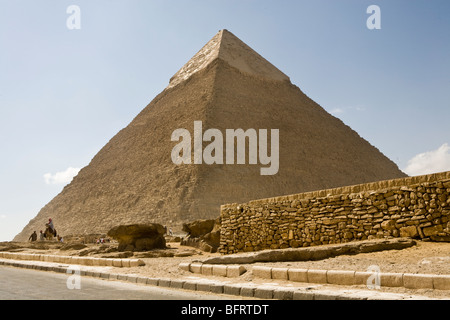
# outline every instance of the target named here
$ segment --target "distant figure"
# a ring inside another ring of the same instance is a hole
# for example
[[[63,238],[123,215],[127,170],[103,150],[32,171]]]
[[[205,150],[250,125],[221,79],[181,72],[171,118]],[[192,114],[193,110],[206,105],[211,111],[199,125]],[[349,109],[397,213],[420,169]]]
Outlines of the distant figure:
[[[40,241],[44,241],[45,239],[45,235],[41,229],[40,231]]]
[[[36,231],[34,231],[29,238],[29,241],[30,239],[32,243],[33,242],[37,240],[37,235]]]
[[[45,233],[45,238],[48,240],[52,240],[54,236],[55,238],[57,235],[56,230],[54,226],[53,222],[51,218],[49,218],[49,222],[45,224],[46,228]]]
[[[172,228],[169,228],[169,235],[172,236],[173,235]]]
[[[48,227],[50,227],[53,232],[55,231],[54,225],[52,220],[53,219],[49,218]]]

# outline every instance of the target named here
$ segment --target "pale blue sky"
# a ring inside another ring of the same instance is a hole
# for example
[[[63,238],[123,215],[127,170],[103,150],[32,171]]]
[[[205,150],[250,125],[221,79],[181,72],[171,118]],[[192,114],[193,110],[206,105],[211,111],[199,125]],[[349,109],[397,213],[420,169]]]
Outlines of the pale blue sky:
[[[359,0],[269,1],[265,0],[216,1],[212,0],[132,1],[0,0],[0,7],[0,240],[11,240],[40,209],[62,190],[64,184],[47,184],[44,175],[86,166],[92,158],[118,131],[124,127],[160,92],[166,87],[171,76],[221,29],[228,29],[280,69],[311,98],[346,123],[403,169],[415,155],[436,150],[415,160],[440,161],[450,171],[450,126],[450,4],[449,0],[371,1]],[[381,30],[368,30],[366,8],[373,3],[381,8]],[[77,4],[81,10],[81,30],[68,30],[66,8]]]

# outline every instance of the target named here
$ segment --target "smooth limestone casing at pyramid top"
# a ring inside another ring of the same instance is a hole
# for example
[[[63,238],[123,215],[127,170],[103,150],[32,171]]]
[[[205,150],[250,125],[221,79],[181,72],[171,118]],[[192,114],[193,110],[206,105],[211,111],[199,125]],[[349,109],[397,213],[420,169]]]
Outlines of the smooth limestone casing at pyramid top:
[[[200,219],[219,217],[221,204],[246,202],[250,200],[396,178],[405,177],[395,164],[340,120],[332,116],[291,83],[288,77],[228,31],[222,29],[172,78],[168,87],[137,115],[131,123],[112,138],[62,191],[44,207],[13,240],[25,241],[34,230],[40,231],[51,216],[60,235],[103,233],[115,226],[125,224],[155,222],[176,228],[184,222]],[[227,129],[279,129],[279,172],[275,175],[260,175],[261,164],[220,165],[194,164],[175,165],[171,158],[171,152],[176,143],[170,140],[174,129],[187,128],[192,134],[194,121],[202,121],[204,130],[215,128],[223,132]]]

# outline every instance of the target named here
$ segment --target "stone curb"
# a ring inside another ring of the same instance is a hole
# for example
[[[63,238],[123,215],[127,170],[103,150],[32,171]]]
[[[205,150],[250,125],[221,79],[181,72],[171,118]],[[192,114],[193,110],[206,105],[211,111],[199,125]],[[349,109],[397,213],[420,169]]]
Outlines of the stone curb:
[[[70,256],[48,255],[21,253],[4,252],[0,252],[0,258],[16,260],[35,261],[50,262],[57,263],[72,264],[90,266],[102,266],[125,267],[136,267],[145,265],[144,261],[140,259],[122,259],[104,258],[86,257]]]
[[[366,284],[370,281],[375,283],[374,279],[377,275],[377,273],[342,270],[320,270],[306,269],[284,268],[275,268],[263,266],[254,266],[252,270],[253,276],[265,279],[284,280],[299,282],[324,284],[343,285],[362,285]],[[378,273],[380,281],[379,285],[382,287],[402,287],[410,289],[427,289],[450,290],[450,275],[417,274],[403,273]]]
[[[278,285],[258,285],[251,283],[237,283],[233,284],[204,279],[193,280],[161,278],[153,278],[128,274],[120,274],[88,270],[80,270],[80,276],[87,276],[107,280],[116,280],[145,285],[149,285],[168,288],[179,289],[220,294],[225,294],[243,297],[265,299],[290,300],[412,300],[435,300],[426,297],[364,290],[355,290],[351,289],[341,290],[325,290],[306,288],[283,287]],[[54,272],[68,274],[73,274],[74,270],[70,266],[33,264],[28,262],[0,260],[0,265]]]
[[[264,279],[279,280],[319,284],[348,285],[365,285],[370,281],[375,285],[375,279],[376,273],[344,270],[324,270],[304,269],[258,266],[252,267],[252,274],[256,277]],[[450,290],[450,275],[411,274],[407,273],[379,273],[380,287],[402,287],[410,289],[427,289]],[[179,268],[186,271],[206,275],[229,277],[238,277],[247,271],[244,266],[211,265],[195,262],[197,263],[180,263]]]
[[[205,264],[197,262],[190,263],[186,262],[187,263],[179,263],[179,269],[189,272],[198,274],[215,276],[230,277],[228,278],[234,277],[238,277],[245,273],[247,270],[244,266],[238,265],[229,265],[209,264]]]

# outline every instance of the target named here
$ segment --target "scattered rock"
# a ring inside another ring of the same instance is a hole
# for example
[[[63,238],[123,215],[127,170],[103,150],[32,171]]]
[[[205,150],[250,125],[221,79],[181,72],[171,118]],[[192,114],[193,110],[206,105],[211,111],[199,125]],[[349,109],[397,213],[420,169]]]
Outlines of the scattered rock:
[[[133,252],[129,251],[126,251],[122,252],[118,252],[102,255],[101,258],[109,258],[124,259],[132,257],[134,254]]]
[[[180,243],[180,242],[182,238],[179,236],[174,236],[166,235],[165,237],[166,243],[173,242],[175,242]]]
[[[205,252],[209,252],[214,253],[218,250],[220,243],[220,218],[214,220],[199,220],[183,225],[183,230],[189,234],[181,240],[181,245],[191,246],[199,249]]]
[[[119,242],[118,249],[120,251],[143,251],[155,249],[164,249],[166,246],[166,242],[164,237],[165,229],[162,225],[154,223],[149,224],[141,224],[123,225],[112,228],[108,233],[109,236],[115,239]]]
[[[209,258],[200,262],[207,264],[246,264],[258,262],[302,261],[312,261],[321,260],[342,255],[353,255],[361,253],[365,253],[388,250],[399,250],[413,246],[417,243],[411,239],[397,238],[395,239],[381,240],[379,239],[375,240],[357,241],[340,244],[328,245],[293,249],[293,248],[286,249],[264,250],[255,252],[243,253],[238,253],[224,256]]]
[[[79,250],[87,248],[87,246],[85,244],[81,243],[68,243],[64,245],[59,249],[63,251],[72,250]]]
[[[419,234],[416,226],[410,226],[406,227],[400,228],[400,237],[404,237],[415,238],[419,237]]]
[[[200,219],[202,220],[197,220],[192,222],[183,224],[182,230],[186,232],[191,236],[196,238],[204,235],[210,232],[211,232],[214,227],[215,223],[215,219],[204,220],[206,219]]]

